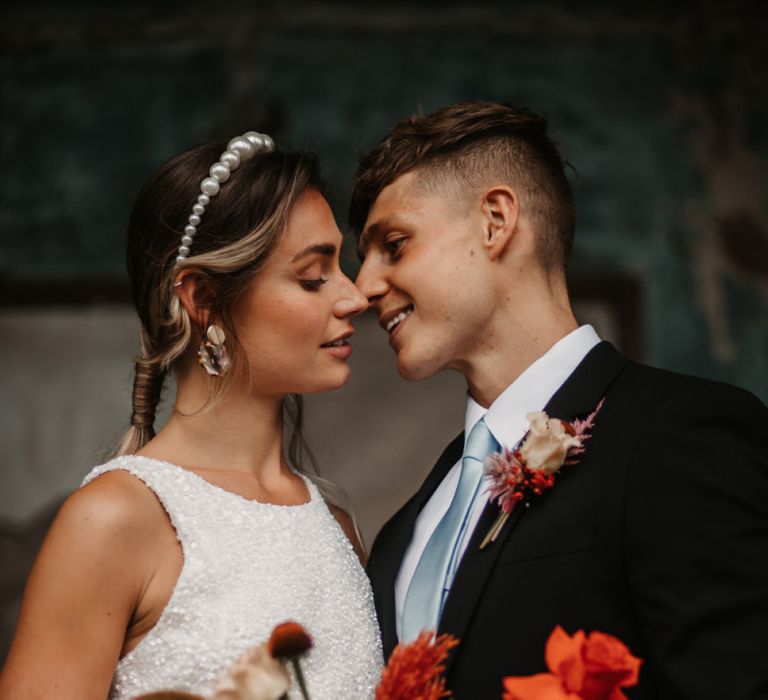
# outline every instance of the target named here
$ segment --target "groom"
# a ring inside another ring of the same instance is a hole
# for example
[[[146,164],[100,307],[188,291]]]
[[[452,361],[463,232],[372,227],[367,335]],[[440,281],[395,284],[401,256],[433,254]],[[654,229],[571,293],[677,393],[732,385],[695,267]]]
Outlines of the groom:
[[[597,630],[617,636],[645,661],[631,698],[768,698],[768,409],[751,394],[733,387],[651,368],[629,361],[588,326],[578,326],[571,310],[565,272],[574,232],[574,202],[560,155],[539,116],[498,103],[461,103],[401,122],[361,161],[349,214],[363,261],[356,283],[377,311],[404,378],[417,381],[449,368],[461,372],[467,383],[465,431],[449,444],[419,490],[383,528],[374,544],[369,566],[386,654],[427,627],[456,635],[461,643],[448,662],[447,682],[458,700],[499,699],[503,676],[545,672],[544,647],[552,628]],[[539,410],[567,422],[584,418],[601,406],[577,464],[565,466],[540,496],[527,491],[490,545],[480,547],[501,512],[489,498],[482,465],[487,455],[519,443],[530,426],[526,415]]]

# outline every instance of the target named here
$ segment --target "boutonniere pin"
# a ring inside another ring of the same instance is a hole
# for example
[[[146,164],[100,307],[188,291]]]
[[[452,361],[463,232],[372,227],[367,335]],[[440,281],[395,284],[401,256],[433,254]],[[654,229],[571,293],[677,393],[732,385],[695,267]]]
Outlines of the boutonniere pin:
[[[603,404],[604,398],[584,420],[576,420],[571,423],[550,417],[544,412],[534,412],[527,415],[530,427],[518,448],[513,450],[504,447],[501,452],[492,453],[486,460],[485,471],[490,480],[490,500],[496,502],[501,511],[479,548],[483,549],[495,540],[518,502],[523,501],[528,505],[532,497],[540,495],[554,485],[556,475],[563,465],[578,464],[578,456],[584,452],[584,442],[590,437],[595,418]]]

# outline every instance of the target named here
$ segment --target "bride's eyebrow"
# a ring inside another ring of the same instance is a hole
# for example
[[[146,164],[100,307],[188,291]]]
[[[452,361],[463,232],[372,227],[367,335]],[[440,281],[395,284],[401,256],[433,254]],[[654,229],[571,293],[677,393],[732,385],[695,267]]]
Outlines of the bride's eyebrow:
[[[295,262],[300,259],[309,255],[318,254],[328,257],[333,257],[336,253],[336,245],[325,243],[323,244],[317,244],[309,245],[298,253],[292,258],[291,262]]]

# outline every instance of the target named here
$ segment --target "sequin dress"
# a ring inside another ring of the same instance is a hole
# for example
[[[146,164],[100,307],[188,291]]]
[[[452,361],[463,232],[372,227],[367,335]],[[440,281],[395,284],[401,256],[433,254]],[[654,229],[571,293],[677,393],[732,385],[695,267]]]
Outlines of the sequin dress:
[[[83,484],[110,470],[125,470],[144,482],[156,495],[168,515],[183,549],[183,567],[170,598],[155,626],[117,665],[109,698],[122,700],[159,689],[176,689],[210,696],[217,676],[248,648],[266,641],[274,625],[290,619],[303,624],[316,641],[302,665],[313,700],[359,700],[372,697],[381,671],[382,655],[370,584],[352,547],[313,483],[305,478],[311,498],[305,505],[283,506],[252,501],[213,485],[189,470],[162,461],[138,456],[121,456],[91,470]],[[290,700],[301,696],[294,682]]]

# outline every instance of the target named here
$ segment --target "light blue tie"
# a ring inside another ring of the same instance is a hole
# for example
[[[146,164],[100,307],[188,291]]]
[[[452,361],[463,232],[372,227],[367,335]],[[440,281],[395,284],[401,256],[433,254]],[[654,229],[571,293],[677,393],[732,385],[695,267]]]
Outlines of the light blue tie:
[[[436,630],[447,594],[450,589],[459,561],[458,551],[469,521],[473,503],[479,492],[483,477],[485,457],[499,447],[482,418],[471,430],[465,446],[459,480],[453,500],[428,541],[416,568],[405,597],[401,627],[402,641],[406,643],[414,640],[423,629]]]

